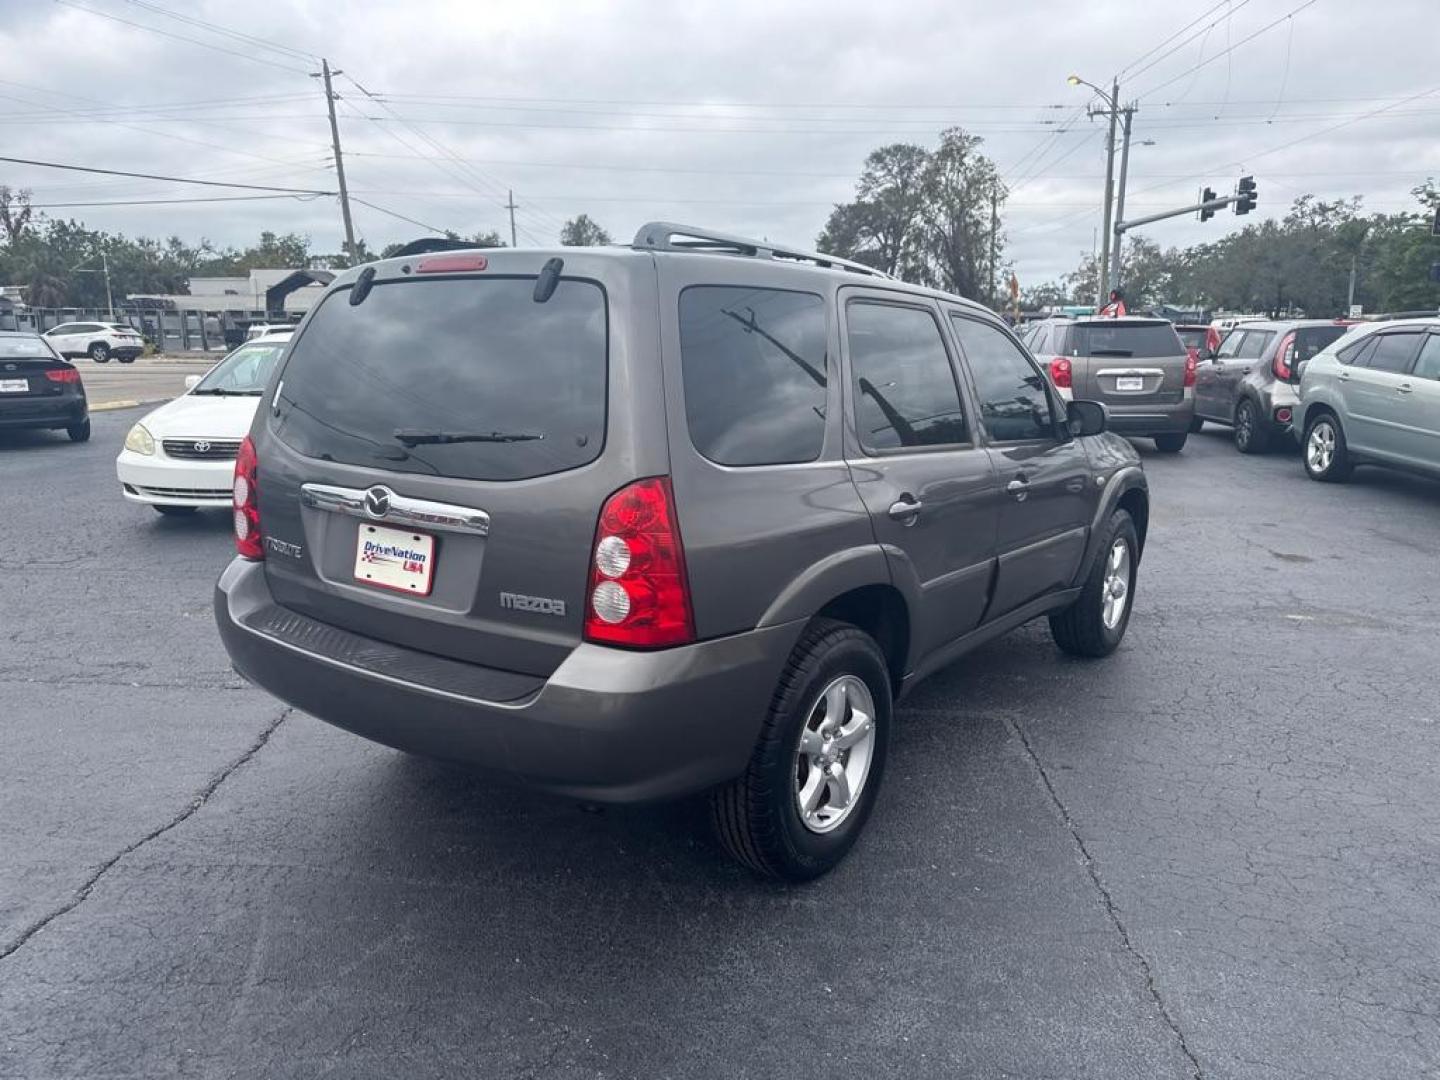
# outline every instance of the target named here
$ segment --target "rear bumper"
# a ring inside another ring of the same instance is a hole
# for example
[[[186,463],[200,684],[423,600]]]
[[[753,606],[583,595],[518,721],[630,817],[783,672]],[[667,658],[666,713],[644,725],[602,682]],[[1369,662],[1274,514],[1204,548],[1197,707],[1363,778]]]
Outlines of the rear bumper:
[[[1123,435],[1146,436],[1158,434],[1175,434],[1188,432],[1194,415],[1193,392],[1187,390],[1186,395],[1180,402],[1161,405],[1147,404],[1130,405],[1106,403],[1109,416],[1107,429]]]
[[[232,507],[233,461],[179,461],[158,455],[142,455],[123,449],[116,459],[117,476],[122,486],[122,495],[129,501],[151,505],[164,505],[227,508]]]
[[[0,429],[37,428],[59,428],[81,423],[88,417],[87,399],[82,396],[61,396],[50,398],[21,398],[17,396],[10,400],[0,399]]]
[[[804,625],[794,622],[674,649],[641,653],[581,643],[544,681],[456,663],[354,635],[295,615],[277,620],[262,564],[235,559],[217,582],[214,608],[221,636],[237,672],[293,706],[345,730],[402,750],[458,762],[528,786],[574,797],[610,802],[649,801],[694,793],[740,775],[749,759],[782,668]],[[507,687],[514,700],[489,700],[458,689],[407,677],[407,666],[418,674],[433,673],[438,665],[469,670],[478,682]],[[270,627],[310,624],[296,636],[270,632]]]

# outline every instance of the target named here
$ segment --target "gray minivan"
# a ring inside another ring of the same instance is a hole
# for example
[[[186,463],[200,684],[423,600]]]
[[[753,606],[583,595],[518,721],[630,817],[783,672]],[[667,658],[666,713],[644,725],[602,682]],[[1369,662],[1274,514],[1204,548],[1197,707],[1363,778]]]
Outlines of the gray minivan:
[[[1151,438],[1159,451],[1170,453],[1182,450],[1193,425],[1196,363],[1169,320],[1136,316],[1100,317],[1056,317],[1045,320],[1025,336],[1026,345],[1047,369],[1061,396],[1100,401],[1109,409],[1109,429],[1120,434]]]
[[[391,258],[342,275],[301,324],[235,463],[236,557],[217,582],[215,618],[237,671],[313,716],[393,747],[467,764],[541,789],[589,800],[627,802],[709,792],[715,829],[725,849],[758,872],[797,880],[823,873],[848,851],[871,811],[884,769],[894,699],[958,656],[1028,620],[1046,615],[1061,649],[1092,658],[1112,652],[1127,628],[1149,513],[1146,481],[1133,447],[1106,431],[1102,405],[1063,401],[999,318],[972,302],[899,282],[844,260],[657,222],[626,247],[459,251]]]

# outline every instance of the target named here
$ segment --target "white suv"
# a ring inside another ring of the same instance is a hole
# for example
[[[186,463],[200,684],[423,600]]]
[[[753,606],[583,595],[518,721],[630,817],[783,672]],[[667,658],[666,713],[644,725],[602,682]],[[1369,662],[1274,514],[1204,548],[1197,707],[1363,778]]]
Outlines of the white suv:
[[[130,363],[144,351],[144,340],[138,331],[125,324],[92,322],[73,322],[59,325],[47,331],[43,335],[56,351],[66,358],[87,356],[96,363],[107,363],[112,356],[122,363]]]

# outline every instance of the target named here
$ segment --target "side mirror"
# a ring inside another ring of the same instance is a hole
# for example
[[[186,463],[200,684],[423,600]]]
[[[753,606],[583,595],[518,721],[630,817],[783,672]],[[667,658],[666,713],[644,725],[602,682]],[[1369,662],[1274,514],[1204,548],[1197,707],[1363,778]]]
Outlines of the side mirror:
[[[192,390],[199,384],[203,376],[191,374],[185,377],[184,382],[184,386],[187,391]]]
[[[1084,400],[1071,400],[1066,407],[1066,427],[1072,437],[1088,436],[1102,434],[1108,427],[1108,411],[1102,403]]]

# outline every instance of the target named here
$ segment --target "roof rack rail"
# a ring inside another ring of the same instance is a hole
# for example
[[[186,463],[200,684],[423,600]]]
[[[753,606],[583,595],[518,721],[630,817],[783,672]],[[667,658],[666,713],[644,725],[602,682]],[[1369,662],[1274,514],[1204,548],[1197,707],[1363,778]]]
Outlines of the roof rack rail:
[[[702,228],[669,222],[651,222],[642,226],[636,234],[631,246],[638,249],[678,252],[699,252],[738,255],[748,257],[811,263],[820,267],[841,269],[863,275],[890,279],[891,275],[862,263],[826,254],[785,247],[761,241],[719,233]]]

